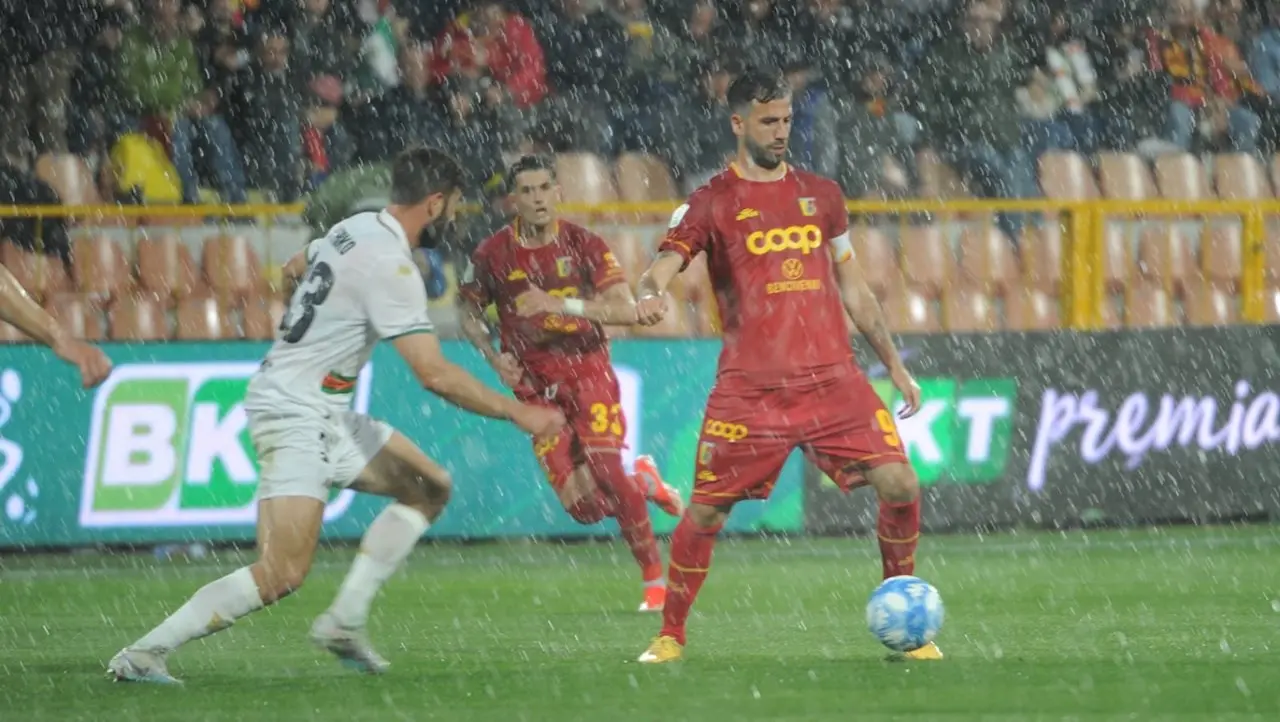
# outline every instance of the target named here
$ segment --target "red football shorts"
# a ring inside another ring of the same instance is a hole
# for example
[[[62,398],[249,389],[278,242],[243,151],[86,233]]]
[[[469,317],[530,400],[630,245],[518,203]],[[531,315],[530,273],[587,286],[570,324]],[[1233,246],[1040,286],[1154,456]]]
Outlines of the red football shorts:
[[[692,503],[721,506],[749,499],[768,498],[790,453],[798,446],[809,460],[845,491],[866,484],[865,472],[886,464],[907,463],[893,417],[859,369],[838,379],[804,390],[735,388],[734,384],[717,383],[709,398],[699,440]]]
[[[588,364],[570,373],[559,374],[563,382],[523,386],[516,389],[515,395],[522,402],[560,408],[568,423],[556,436],[533,438],[534,453],[554,489],[559,490],[576,468],[585,465],[587,450],[620,452],[625,443],[626,421],[623,414],[619,384],[611,365]]]

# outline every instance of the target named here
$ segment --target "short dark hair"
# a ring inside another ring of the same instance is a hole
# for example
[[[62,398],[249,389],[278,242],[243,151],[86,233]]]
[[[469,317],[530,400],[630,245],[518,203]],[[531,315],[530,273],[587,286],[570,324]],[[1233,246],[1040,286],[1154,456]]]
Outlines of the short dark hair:
[[[395,205],[414,205],[420,203],[430,196],[439,193],[447,196],[463,186],[463,171],[458,162],[448,153],[434,147],[418,146],[401,151],[392,162],[390,200]]]
[[[730,83],[727,94],[727,100],[731,110],[739,114],[747,110],[753,102],[765,103],[781,99],[791,94],[791,88],[782,72],[775,68],[748,67]]]
[[[506,179],[508,193],[514,192],[517,177],[520,173],[539,170],[548,172],[553,180],[556,178],[555,163],[549,158],[543,155],[530,154],[519,157],[508,169]]]

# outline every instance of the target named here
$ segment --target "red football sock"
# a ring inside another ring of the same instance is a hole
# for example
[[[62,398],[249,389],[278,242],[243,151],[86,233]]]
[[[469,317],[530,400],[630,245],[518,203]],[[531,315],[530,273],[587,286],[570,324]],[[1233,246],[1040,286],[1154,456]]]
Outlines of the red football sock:
[[[919,537],[920,517],[920,498],[906,503],[892,503],[880,500],[877,531],[881,553],[884,578],[902,575],[910,575],[914,573],[914,557]]]
[[[703,528],[695,525],[686,514],[680,521],[672,536],[671,543],[668,586],[663,615],[663,624],[660,635],[673,637],[682,645],[686,643],[685,625],[692,605],[708,573],[715,541],[721,526]]]
[[[595,455],[589,463],[594,477],[604,492],[604,497],[612,507],[612,515],[618,522],[621,534],[642,570],[643,580],[647,583],[662,579],[662,563],[660,553],[650,520],[647,498],[639,484],[623,469],[621,455],[614,453]]]

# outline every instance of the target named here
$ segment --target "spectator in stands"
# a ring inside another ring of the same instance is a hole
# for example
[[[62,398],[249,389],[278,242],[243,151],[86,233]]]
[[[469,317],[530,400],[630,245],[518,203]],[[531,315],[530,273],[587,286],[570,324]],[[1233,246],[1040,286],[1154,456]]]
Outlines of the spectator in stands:
[[[125,95],[133,111],[141,116],[159,120],[169,135],[173,163],[182,182],[184,202],[198,203],[199,193],[195,152],[199,144],[206,149],[224,201],[243,204],[245,197],[245,178],[240,156],[225,120],[219,112],[216,91],[205,87],[202,69],[192,39],[183,32],[180,0],[148,0],[146,21],[126,34],[121,46],[119,71]]]
[[[1098,99],[1097,75],[1087,47],[1078,37],[1075,30],[1076,19],[1070,16],[1066,0],[1055,0],[1034,34],[1031,51],[1037,55],[1028,85],[1018,91],[1019,104],[1025,114],[1034,121],[1029,125],[1034,141],[1027,144],[1035,156],[1046,150],[1075,150],[1090,154],[1097,148],[1097,132],[1091,105]]]
[[[915,146],[920,136],[920,123],[903,110],[892,85],[893,68],[888,56],[872,55],[855,75],[859,80],[850,102],[842,113],[836,135],[840,142],[841,150],[840,164],[836,176],[848,197],[854,198],[871,197],[902,198],[915,186]]]
[[[62,260],[67,271],[71,271],[71,244],[67,229],[67,219],[62,217],[12,217],[0,219],[0,243],[8,242],[24,250],[56,257]],[[25,163],[6,163],[0,160],[0,205],[60,205],[61,201],[55,190],[49,185],[35,176]]]
[[[624,27],[596,0],[556,0],[549,10],[537,16],[538,33],[546,50],[548,81],[554,92],[542,110],[533,134],[539,142],[558,152],[577,150],[607,156],[615,154],[621,145],[618,137],[623,121],[620,110],[627,101],[625,84],[628,41]]]
[[[457,125],[477,129],[503,147],[513,147],[524,130],[524,114],[542,100],[547,93],[546,72],[542,49],[528,20],[517,13],[511,12],[498,0],[477,0],[468,11],[457,15],[436,40],[430,67],[434,83],[441,87]]]
[[[68,150],[85,158],[93,169],[99,167],[116,138],[127,126],[124,102],[116,75],[119,49],[130,18],[122,8],[104,8],[98,16],[96,33],[81,55],[80,63],[71,85],[71,99],[68,109]]]
[[[1004,11],[1002,4],[988,0],[968,0],[961,10],[961,32],[942,41],[920,67],[919,113],[931,140],[944,159],[957,169],[970,186],[988,198],[1024,198],[1039,195],[1033,158],[1021,144],[1021,121],[1015,96],[1025,80],[1026,61],[1001,30]],[[1001,228],[1015,239],[1022,222],[1018,214],[1005,214],[1000,220]]]
[[[1123,2],[1105,8],[1095,19],[1096,30],[1091,39],[1091,57],[1096,63],[1099,96],[1096,105],[1099,130],[1099,145],[1104,148],[1125,151],[1150,149],[1158,152],[1164,143],[1158,140],[1166,125],[1167,114],[1164,110],[1169,92],[1168,76],[1154,71],[1147,65],[1145,13],[1135,9],[1132,2]]]
[[[302,191],[302,140],[303,136],[305,79],[291,63],[289,35],[283,24],[259,24],[255,30],[253,60],[243,78],[239,107],[247,131],[245,148],[246,170],[253,186],[264,191],[277,202],[290,203],[298,199]]]
[[[1217,33],[1204,22],[1194,0],[1168,0],[1166,30],[1149,30],[1147,37],[1149,63],[1153,69],[1165,73],[1172,83],[1168,113],[1167,138],[1182,150],[1190,150],[1197,134],[1212,145],[1225,137],[1236,151],[1256,151],[1261,124],[1261,118],[1241,101],[1254,93],[1253,81],[1233,41]]]
[[[815,82],[842,98],[849,98],[860,84],[856,69],[859,63],[858,54],[872,55],[875,41],[863,36],[860,30],[866,26],[875,26],[881,15],[868,8],[867,15],[855,15],[853,9],[840,0],[805,0],[804,10],[800,12],[790,31],[792,42],[802,47],[815,76]]]
[[[400,73],[402,80],[400,85],[352,112],[352,127],[356,151],[355,162],[374,163],[386,161],[412,145],[421,144],[442,148],[447,147],[452,139],[444,132],[449,121],[438,98],[432,91],[427,66],[431,56],[431,45],[411,39],[400,47]],[[462,153],[454,153],[458,157],[469,157]]]
[[[679,90],[701,82],[703,71],[708,60],[717,54],[714,43],[717,29],[721,20],[716,0],[692,0],[692,2],[669,5],[662,18],[667,30],[662,36],[667,42],[657,50],[664,61],[660,79],[666,92],[678,94]],[[580,4],[583,0],[574,0]]]
[[[717,52],[726,52],[741,60],[747,65],[766,67],[787,66],[799,59],[804,53],[804,39],[794,39],[791,32],[794,24],[794,12],[790,6],[776,0],[727,0],[725,10],[729,21],[718,28],[716,42]]]
[[[248,68],[253,55],[242,25],[237,23],[235,13],[230,0],[204,0],[205,21],[195,37],[196,47],[201,60],[207,86],[217,91],[220,99],[223,103],[229,102],[235,92],[235,85],[239,74]],[[234,130],[235,121],[228,119]]]
[[[672,123],[680,131],[671,135],[664,150],[668,164],[683,194],[687,195],[724,169],[736,149],[736,141],[728,129],[731,112],[728,106],[727,91],[732,78],[741,72],[742,64],[731,59],[715,58],[706,60],[697,83],[684,89],[683,102],[679,103]]]
[[[1263,28],[1255,37],[1250,47],[1249,58],[1249,66],[1254,78],[1260,86],[1275,102],[1280,103],[1280,3],[1275,0],[1267,0],[1262,9]]]

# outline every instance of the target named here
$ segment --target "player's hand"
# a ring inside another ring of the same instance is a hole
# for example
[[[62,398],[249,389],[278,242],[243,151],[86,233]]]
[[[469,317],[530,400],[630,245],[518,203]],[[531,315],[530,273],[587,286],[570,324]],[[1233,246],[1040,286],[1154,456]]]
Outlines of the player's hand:
[[[909,418],[914,415],[920,410],[922,402],[922,395],[921,388],[909,372],[902,368],[898,368],[891,373],[891,380],[902,396],[904,404],[898,414],[899,418]]]
[[[508,387],[513,388],[522,382],[525,372],[519,361],[512,353],[501,353],[493,359],[493,367],[498,372],[501,382]]]
[[[536,438],[556,435],[562,430],[566,423],[566,419],[560,410],[551,407],[519,404],[516,410],[511,416],[511,421],[524,431]]]
[[[644,295],[636,301],[637,324],[644,326],[652,326],[662,321],[667,311],[667,302],[661,295]]]
[[[103,351],[97,347],[76,339],[67,338],[53,345],[53,352],[61,359],[77,367],[81,374],[83,387],[87,389],[98,386],[111,374],[112,364]]]
[[[554,297],[542,289],[531,286],[528,290],[520,294],[515,301],[517,315],[527,317],[551,313],[562,313],[564,309],[564,301]]]

